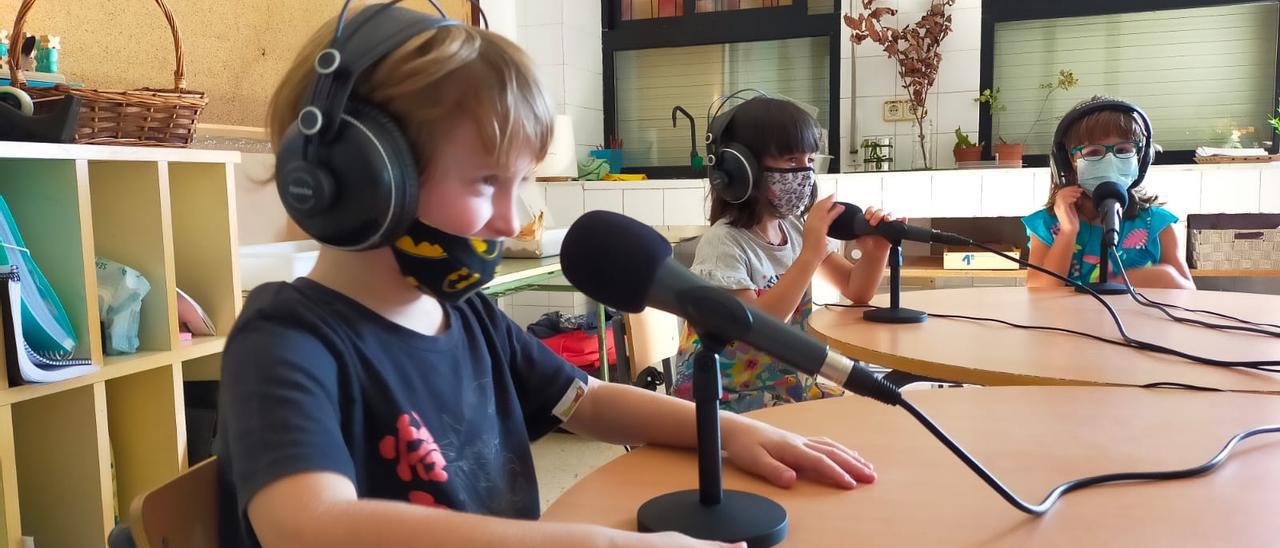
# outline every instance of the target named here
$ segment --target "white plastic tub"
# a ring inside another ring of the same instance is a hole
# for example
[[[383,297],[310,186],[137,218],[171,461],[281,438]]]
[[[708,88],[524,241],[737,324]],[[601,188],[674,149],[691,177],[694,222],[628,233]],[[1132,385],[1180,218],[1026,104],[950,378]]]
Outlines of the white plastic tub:
[[[241,246],[239,252],[242,289],[248,291],[264,283],[283,281],[289,281],[308,274],[317,261],[320,244],[312,239],[278,243]]]

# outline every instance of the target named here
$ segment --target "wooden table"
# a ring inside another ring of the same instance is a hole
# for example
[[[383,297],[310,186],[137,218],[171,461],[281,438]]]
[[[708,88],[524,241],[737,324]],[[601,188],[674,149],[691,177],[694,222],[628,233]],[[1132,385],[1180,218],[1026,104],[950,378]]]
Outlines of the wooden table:
[[[1280,374],[1204,365],[1171,356],[1117,346],[1070,334],[1019,329],[993,323],[931,317],[924,324],[898,325],[865,322],[860,309],[829,308],[815,311],[808,320],[812,332],[843,354],[870,363],[922,376],[981,385],[1077,385],[1100,384],[1138,386],[1158,382],[1175,382],[1239,391],[1280,392]],[[1064,288],[997,287],[903,292],[902,306],[927,312],[992,317],[1026,325],[1056,325],[1119,340],[1115,327],[1104,308],[1089,296]],[[1106,297],[1119,314],[1131,336],[1198,355],[1229,360],[1280,360],[1280,338],[1236,332],[1225,332],[1176,323],[1155,310],[1139,306],[1126,295]],[[1255,321],[1280,324],[1280,296],[1210,291],[1144,290],[1144,294],[1157,301],[1220,312]],[[1226,323],[1230,321],[1174,310],[1179,315]],[[887,306],[887,296],[880,296],[872,303]]]
[[[752,413],[758,419],[805,435],[829,437],[858,451],[875,464],[880,480],[849,492],[804,481],[789,490],[779,489],[727,466],[725,487],[759,493],[784,505],[791,519],[787,546],[1012,546],[1275,546],[1280,536],[1274,520],[1280,496],[1280,435],[1263,435],[1244,441],[1219,469],[1202,477],[1167,482],[1121,484],[1091,488],[1066,495],[1046,516],[1034,518],[1012,508],[902,410],[853,396],[776,407]],[[1051,488],[1070,479],[1104,473],[1190,467],[1206,461],[1236,432],[1280,422],[1280,397],[1257,394],[1200,392],[1110,387],[997,387],[912,391],[908,397],[1023,500],[1038,503]],[[634,531],[636,508],[655,495],[697,487],[695,454],[689,450],[641,448],[614,460],[579,481],[545,512],[544,521],[592,523]]]

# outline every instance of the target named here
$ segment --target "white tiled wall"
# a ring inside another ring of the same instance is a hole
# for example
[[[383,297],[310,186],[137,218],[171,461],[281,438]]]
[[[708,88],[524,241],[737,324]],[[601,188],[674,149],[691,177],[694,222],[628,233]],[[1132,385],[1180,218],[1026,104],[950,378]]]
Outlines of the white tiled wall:
[[[1154,176],[1149,174],[1142,186],[1147,192],[1157,195],[1160,200],[1165,203],[1165,207],[1177,215],[1184,216],[1189,212],[1197,212],[1201,210],[1201,173],[1193,171],[1166,171]]]
[[[557,113],[570,115],[573,119],[575,136],[580,156],[584,157],[592,147],[605,142],[603,127],[603,83],[601,13],[599,0],[514,0],[518,5],[519,30],[517,36],[518,43],[533,57],[539,77],[547,86]]]
[[[624,214],[650,225],[662,225],[667,224],[664,220],[664,190],[658,189],[645,189],[643,190],[623,190]]]
[[[598,210],[602,210],[620,213],[624,213],[623,191],[619,190],[584,190],[584,209],[587,211]]]
[[[931,217],[974,217],[981,214],[982,208],[983,187],[981,174],[972,172],[944,172],[932,177]]]
[[[982,175],[982,187],[981,216],[990,217],[999,216],[1020,217],[1028,214],[1035,210],[1034,192],[1033,188],[1035,183],[1034,178],[1029,178],[1013,169],[1007,172]]]
[[[663,210],[664,214],[663,225],[701,225],[707,223],[707,218],[704,212],[707,198],[706,190],[699,188],[694,189],[663,189]]]
[[[1049,193],[1050,179],[1048,168],[1027,168],[1023,169],[939,170],[924,172],[848,173],[819,176],[818,185],[823,194],[834,192],[837,199],[864,207],[883,207],[902,217],[921,218],[1021,217],[1043,206]],[[665,181],[657,180],[629,183],[543,183],[551,226],[569,226],[582,212],[600,209],[623,213],[654,226],[691,226],[707,224],[708,187],[705,179]],[[1159,196],[1169,210],[1180,216],[1196,213],[1280,213],[1280,164],[1263,165],[1219,166],[1176,165],[1152,167],[1142,188]]]
[[[559,292],[525,291],[496,300],[498,307],[510,317],[518,325],[523,328],[536,321],[544,314],[554,311],[558,311],[566,315],[594,313],[594,308],[586,297],[582,293]]]
[[[1228,171],[1204,171],[1201,186],[1201,211],[1208,213],[1257,213],[1260,202],[1260,170],[1232,170]]]
[[[581,184],[550,184],[546,186],[546,200],[551,226],[568,226],[584,212],[584,192]]]
[[[1280,211],[1280,170],[1265,170],[1261,176],[1261,184],[1259,205],[1260,212],[1271,212]]]
[[[943,169],[955,166],[951,151],[956,141],[954,131],[958,127],[976,141],[979,109],[973,99],[978,95],[979,81],[981,18],[981,0],[961,0],[948,10],[952,17],[953,33],[943,41],[941,48],[943,56],[938,77],[929,97],[929,117],[926,123],[926,146],[932,167]],[[884,122],[882,116],[882,106],[885,101],[907,97],[897,75],[896,64],[875,44],[869,40],[843,51],[845,72],[853,75],[852,96],[846,96],[842,87],[842,100],[851,99],[852,107],[841,111],[848,125],[840,130],[846,152],[842,167],[851,171],[858,155],[847,152],[868,137],[894,136],[895,169],[911,169],[921,154],[914,122]],[[874,6],[897,7],[899,13],[884,20],[886,24],[898,26],[914,23],[929,7],[931,0],[882,0]],[[861,8],[860,2],[841,2],[842,9],[847,13]],[[842,35],[847,39],[850,31],[842,27]]]
[[[915,217],[925,217],[931,214],[932,202],[932,175],[926,171],[917,173],[898,173],[890,177],[883,178],[883,200],[880,206],[898,216]],[[856,204],[865,207],[875,204]]]

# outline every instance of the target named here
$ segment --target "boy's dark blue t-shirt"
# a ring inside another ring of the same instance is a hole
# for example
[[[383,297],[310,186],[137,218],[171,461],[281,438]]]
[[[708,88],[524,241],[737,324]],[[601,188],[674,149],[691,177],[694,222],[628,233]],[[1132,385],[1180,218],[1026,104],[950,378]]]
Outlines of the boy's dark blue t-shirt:
[[[253,291],[224,351],[215,452],[219,459],[222,541],[229,545],[259,545],[247,517],[247,502],[263,487],[286,476],[311,471],[330,471],[350,478],[360,498],[389,499],[485,515],[536,519],[540,506],[529,443],[554,429],[584,395],[587,377],[516,326],[485,297],[477,295],[457,304],[447,304],[448,329],[439,336],[426,336],[389,321],[361,304],[306,278],[289,283],[268,284]]]

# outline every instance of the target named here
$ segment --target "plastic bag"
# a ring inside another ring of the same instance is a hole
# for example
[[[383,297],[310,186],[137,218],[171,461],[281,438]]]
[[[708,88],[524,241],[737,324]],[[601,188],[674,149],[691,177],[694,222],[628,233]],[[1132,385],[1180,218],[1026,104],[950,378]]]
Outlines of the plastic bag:
[[[142,300],[150,290],[150,283],[136,270],[111,260],[99,257],[96,262],[99,312],[104,334],[104,352],[108,355],[128,354],[136,352],[139,346],[139,329]]]

